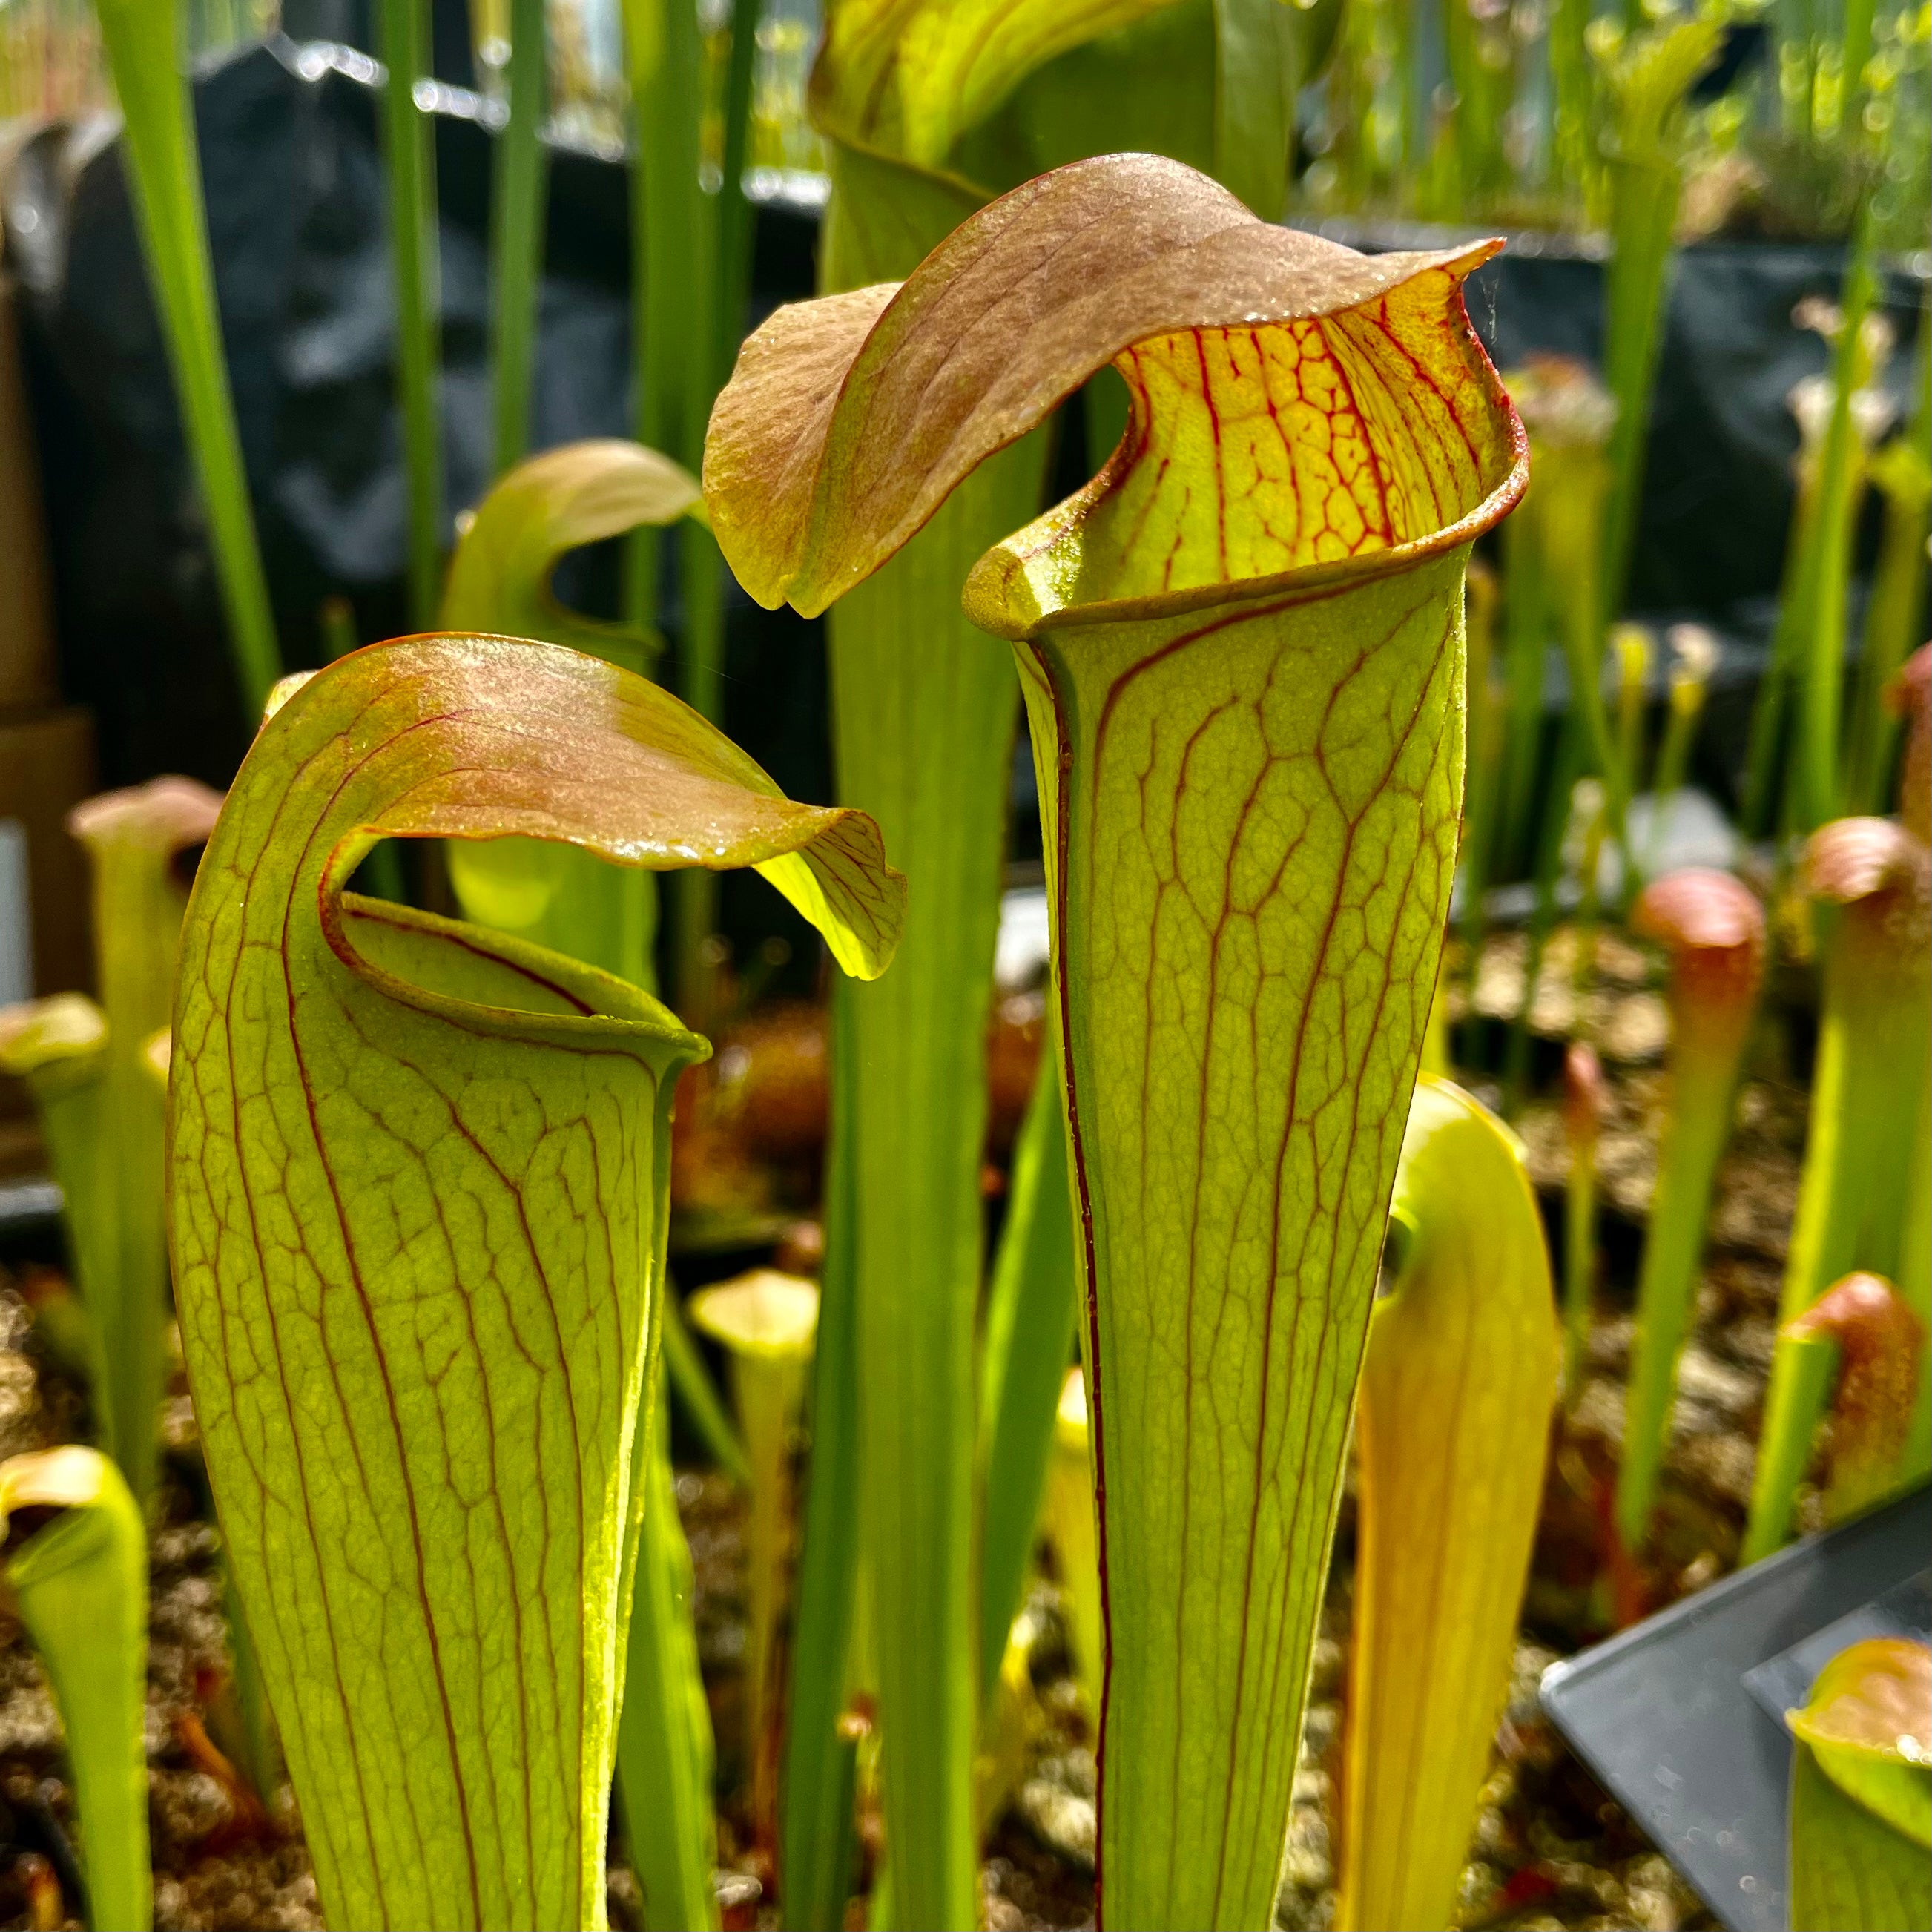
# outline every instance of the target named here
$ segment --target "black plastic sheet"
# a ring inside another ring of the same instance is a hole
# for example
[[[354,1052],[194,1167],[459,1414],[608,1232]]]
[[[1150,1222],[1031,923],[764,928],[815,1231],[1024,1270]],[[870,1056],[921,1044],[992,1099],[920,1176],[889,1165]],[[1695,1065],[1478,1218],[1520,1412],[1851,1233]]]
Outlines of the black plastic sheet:
[[[280,40],[224,58],[196,79],[196,108],[224,335],[276,613],[291,667],[316,661],[321,601],[346,594],[365,639],[404,628],[404,493],[393,371],[393,314],[372,62],[344,47]],[[116,783],[182,768],[218,784],[229,778],[251,729],[233,692],[200,516],[116,145],[99,130],[43,134],[14,172],[6,212],[8,246],[26,291],[31,384],[50,506],[64,683],[98,713],[103,778]],[[1838,248],[1714,242],[1682,251],[1666,321],[1632,592],[1639,612],[1702,617],[1744,643],[1726,662],[1748,670],[1774,608],[1790,509],[1796,430],[1784,399],[1794,382],[1825,367],[1826,345],[1790,320],[1801,297],[1834,292],[1843,264]],[[627,172],[620,156],[554,146],[532,447],[626,430],[631,422]],[[445,447],[451,517],[485,487],[488,445],[487,244],[490,137],[478,97],[446,88],[436,126],[445,331]],[[729,622],[726,728],[802,796],[830,794],[822,652],[814,628],[734,599]],[[1470,312],[1505,369],[1538,349],[1596,358],[1600,340],[1601,263],[1574,245],[1525,236],[1472,283]],[[759,209],[753,315],[811,292],[814,216],[783,202]],[[1740,748],[1744,694],[1714,705],[1701,774],[1719,784]],[[1903,343],[1914,328],[1924,285],[1894,272],[1886,293]],[[610,570],[592,560],[570,584],[593,608],[614,594]],[[1402,244],[1395,230],[1331,228],[1362,246]],[[1888,378],[1903,388],[1908,358],[1901,349]]]

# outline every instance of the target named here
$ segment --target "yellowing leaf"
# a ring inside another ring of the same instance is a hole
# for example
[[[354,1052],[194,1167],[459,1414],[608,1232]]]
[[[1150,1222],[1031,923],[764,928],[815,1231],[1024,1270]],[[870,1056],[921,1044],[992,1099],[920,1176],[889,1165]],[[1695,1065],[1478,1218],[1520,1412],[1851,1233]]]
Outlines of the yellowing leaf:
[[[938,244],[906,281],[780,311],[750,341],[713,416],[704,472],[714,530],[753,596],[816,610],[878,571],[972,472],[1110,360],[1129,380],[1134,412],[1117,453],[1085,490],[982,556],[964,593],[974,622],[1016,642],[1042,801],[1083,1268],[1108,1644],[1098,1866],[1109,1924],[1243,1928],[1266,1922],[1279,1869],[1307,1662],[1388,1195],[1430,1008],[1454,859],[1463,754],[1462,582],[1468,544],[1516,500],[1526,478],[1521,429],[1463,314],[1460,282],[1490,248],[1375,259],[1261,223],[1202,176],[1148,156],[1115,156],[1062,168],[982,210]]]
[[[478,928],[344,894],[345,880],[380,836],[550,838],[644,867],[756,866],[815,920],[856,971],[881,970],[895,943],[904,890],[861,814],[795,805],[694,712],[632,675],[570,651],[502,638],[425,638],[377,646],[340,660],[286,696],[244,761],[200,868],[184,932],[170,1097],[170,1228],[183,1344],[234,1574],[280,1724],[330,1922],[355,1927],[602,1927],[606,1811],[640,1494],[634,1480],[663,1255],[669,1106],[676,1071],[706,1049],[653,999],[614,977]]]
[[[1416,1088],[1396,1182],[1392,1214],[1406,1234],[1396,1281],[1372,1316],[1357,1416],[1360,1492],[1340,1927],[1444,1926],[1451,1922],[1498,1712],[1509,1682],[1518,1613],[1540,1502],[1558,1360],[1557,1330],[1542,1226],[1518,1142],[1478,1104],[1448,1082],[1425,1076]]]

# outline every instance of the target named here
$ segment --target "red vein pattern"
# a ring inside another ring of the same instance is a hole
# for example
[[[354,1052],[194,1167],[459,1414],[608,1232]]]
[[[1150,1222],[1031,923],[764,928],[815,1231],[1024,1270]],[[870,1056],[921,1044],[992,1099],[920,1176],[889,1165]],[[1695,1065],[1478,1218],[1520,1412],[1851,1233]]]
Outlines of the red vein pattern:
[[[602,1928],[605,1827],[638,1508],[633,1472],[662,1254],[670,1099],[677,1070],[706,1050],[649,996],[602,973],[476,929],[340,893],[376,831],[539,832],[644,862],[760,863],[830,924],[850,903],[842,945],[891,950],[898,893],[868,820],[790,805],[710,729],[642,682],[573,653],[498,640],[408,640],[346,658],[295,694],[263,728],[207,848],[184,928],[170,1103],[171,1242],[183,1342],[230,1559],[282,1730],[330,1923],[358,1928]]]
[[[1270,1922],[1307,1662],[1387,1202],[1434,983],[1454,860],[1463,760],[1462,584],[1468,544],[1513,507],[1528,477],[1522,429],[1467,321],[1460,284],[1498,244],[1375,259],[1263,223],[1192,170],[1145,156],[1109,156],[1054,170],[962,221],[903,283],[780,310],[748,341],[711,421],[704,476],[713,530],[753,596],[819,610],[897,553],[964,478],[1109,362],[1123,373],[1135,406],[1120,446],[1089,485],[982,556],[963,586],[967,616],[1016,646],[1042,804],[1088,1301],[1088,1361],[1109,1646],[1102,1708],[1098,1872],[1102,1922],[1116,1928],[1251,1927]]]
[[[1350,600],[1293,596],[1211,614],[1048,632],[1025,648],[1036,745],[1058,744],[1056,796],[1042,791],[1058,835],[1049,886],[1057,902],[1073,1122],[1086,1230],[1110,1651],[1103,1737],[1101,1876],[1109,1924],[1236,1926],[1266,1922],[1287,1814],[1306,1667],[1388,1195],[1432,991],[1454,864],[1462,770],[1460,554],[1374,580]]]

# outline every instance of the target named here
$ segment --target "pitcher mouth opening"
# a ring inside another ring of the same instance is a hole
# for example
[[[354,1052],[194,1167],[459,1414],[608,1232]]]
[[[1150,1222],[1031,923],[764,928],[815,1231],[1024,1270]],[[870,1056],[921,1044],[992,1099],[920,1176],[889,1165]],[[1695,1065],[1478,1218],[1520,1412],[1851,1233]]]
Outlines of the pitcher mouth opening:
[[[1514,508],[1528,485],[1527,439],[1463,308],[1461,278],[1495,250],[1486,244],[1459,260],[1424,268],[1371,305],[1290,322],[1175,331],[1132,346],[1113,362],[1129,388],[1130,417],[1119,447],[1088,485],[982,556],[968,579],[962,599],[968,616],[991,634],[1018,641],[1048,628],[1154,619],[1234,602],[1312,595],[1408,568],[1472,542]],[[1373,368],[1374,343],[1402,347],[1384,317],[1402,302],[1440,304],[1432,348],[1444,360],[1462,362],[1461,385],[1480,406],[1466,416],[1455,411],[1440,385],[1425,380],[1420,407],[1402,410]]]
[[[748,341],[712,414],[705,458],[705,496],[727,560],[755,600],[815,614],[872,574],[916,534],[973,470],[1035,429],[1102,368],[1120,370],[1132,404],[1122,442],[1088,485],[986,554],[968,580],[966,613],[992,634],[1017,640],[1043,626],[1272,595],[1409,565],[1468,542],[1511,508],[1527,482],[1527,441],[1507,394],[1468,321],[1462,284],[1502,244],[1490,240],[1437,252],[1372,256],[1256,219],[1224,189],[1176,162],[1118,154],[1071,164],[980,208],[934,248],[909,278],[780,309]]]

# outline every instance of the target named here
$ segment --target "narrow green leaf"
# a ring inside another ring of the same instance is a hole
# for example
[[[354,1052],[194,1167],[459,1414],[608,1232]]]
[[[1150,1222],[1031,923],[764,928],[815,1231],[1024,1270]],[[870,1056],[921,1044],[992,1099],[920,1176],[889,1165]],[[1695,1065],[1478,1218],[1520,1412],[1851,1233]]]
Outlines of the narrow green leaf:
[[[547,164],[541,136],[550,97],[545,0],[508,0],[510,39],[506,118],[496,135],[494,148],[490,243],[490,347],[495,470],[501,476],[521,460],[530,443],[532,388],[544,248]]]
[[[1612,482],[1604,530],[1603,574],[1610,615],[1622,604],[1635,538],[1655,374],[1660,352],[1687,140],[1684,104],[1689,89],[1717,53],[1726,31],[1726,9],[1712,4],[1631,34],[1603,64],[1601,76],[1615,128],[1607,168],[1612,251],[1605,281],[1605,378],[1618,410],[1609,450]]]
[[[854,1130],[849,1110],[836,1099],[854,1091],[854,1031],[847,1009],[850,988],[835,982],[832,1046],[835,1101],[825,1187],[826,1255],[808,1413],[810,1440],[794,1615],[791,1683],[782,1781],[778,1861],[781,1898],[787,1922],[801,1932],[842,1932],[856,1864],[856,1741],[842,1732],[858,1588],[862,1499],[859,1351],[853,1191]]]
[[[1852,719],[1845,785],[1844,808],[1854,814],[1882,812],[1897,750],[1898,724],[1886,700],[1886,688],[1919,641],[1918,620],[1924,608],[1928,562],[1924,535],[1932,506],[1932,316],[1922,319],[1913,376],[1915,400],[1912,420],[1905,433],[1885,445],[1869,464],[1871,477],[1885,500],[1885,530],[1867,602],[1858,703]]]
[[[1214,0],[1216,57],[1214,176],[1264,219],[1280,220],[1286,210],[1294,143],[1295,104],[1304,80],[1303,13],[1293,0]]]
[[[1616,1530],[1632,1555],[1644,1548],[1671,1426],[1679,1358],[1688,1334],[1718,1163],[1730,1138],[1739,1072],[1763,970],[1766,926],[1762,908],[1746,887],[1728,874],[1689,869],[1667,875],[1646,890],[1632,911],[1632,930],[1669,948],[1672,956],[1670,1108],[1660,1138],[1658,1178],[1638,1283],[1636,1327],[1615,1502]]]
[[[662,1345],[670,1388],[717,1465],[742,1489],[748,1490],[751,1482],[750,1466],[703,1358],[689,1330],[674,1294],[668,1294],[664,1300]]]
[[[1079,1298],[1056,1028],[1048,1023],[1033,1094],[1013,1153],[1004,1227],[989,1288],[981,1358],[979,1418],[982,1506],[980,1684],[983,1701],[992,1700],[1031,1557],[1054,1434],[1056,1412],[1074,1346]]]
[[[728,356],[722,332],[735,345],[742,308],[721,322],[720,308],[742,284],[749,220],[725,218],[700,184],[706,69],[696,9],[686,0],[623,0],[626,53],[636,134],[632,187],[634,422],[638,441],[696,467],[714,388]],[[682,614],[678,664],[680,694],[703,716],[722,723],[724,637],[722,566],[710,537],[694,524],[680,531],[678,569]],[[717,924],[716,882],[694,873],[679,881],[675,909],[674,993],[682,1010],[696,1015],[708,1010],[710,978],[701,952]],[[650,531],[639,530],[626,560],[626,609],[633,622],[647,625],[657,610],[659,542]],[[726,227],[737,256],[725,256]]]
[[[715,1742],[698,1655],[693,1614],[694,1568],[677,1513],[662,1400],[639,1433],[633,1480],[640,1491],[641,1522],[632,1587],[625,1594],[631,1607],[624,1690],[616,1742],[617,1786],[631,1857],[643,1893],[645,1932],[714,1932],[719,1919],[712,1876],[716,1862],[716,1823],[712,1798]]]
[[[1456,1087],[1425,1075],[1416,1088],[1395,1184],[1392,1216],[1407,1232],[1397,1276],[1372,1317],[1355,1422],[1360,1474],[1354,1620],[1348,1701],[1347,1795],[1337,1926],[1366,1931],[1450,1923],[1500,1709],[1508,1692],[1519,1611],[1539,1510],[1558,1345],[1541,1222],[1516,1136]]]
[[[152,1922],[145,1727],[147,1633],[147,1544],[142,1514],[114,1465],[89,1449],[71,1446],[14,1457],[0,1466],[0,1535],[9,1512],[34,1506],[67,1510],[7,1560],[4,1572],[22,1618],[43,1659],[65,1731],[85,1857],[89,1922],[97,1928],[146,1932]]]
[[[752,594],[808,610],[884,584],[938,528],[935,514],[965,480],[1110,359],[1134,392],[1134,419],[1120,456],[1081,493],[982,557],[963,593],[974,621],[1017,644],[1042,802],[1086,1271],[1109,1652],[1100,1838],[1103,1899],[1114,1925],[1259,1925],[1271,1910],[1308,1655],[1384,1212],[1434,983],[1454,853],[1462,764],[1462,575],[1469,542],[1511,506],[1526,477],[1520,428],[1462,312],[1460,281],[1490,248],[1370,259],[1264,224],[1192,171],[1142,155],[1076,164],[1002,199],[938,246],[906,283],[783,310],[750,340],[714,415],[705,476],[714,528]]]
[[[1818,458],[1816,518],[1799,565],[1798,623],[1802,658],[1802,703],[1797,712],[1796,824],[1801,830],[1815,830],[1834,817],[1838,809],[1840,742],[1849,602],[1858,508],[1864,482],[1864,455],[1856,408],[1866,361],[1863,325],[1879,292],[1874,194],[1863,196],[1840,297],[1839,334],[1833,358],[1831,411]]]
[[[408,491],[408,570],[410,614],[413,627],[424,629],[434,622],[442,566],[444,487],[440,396],[441,353],[440,279],[433,122],[415,101],[416,84],[428,74],[430,0],[380,0],[378,26],[385,70],[381,115],[392,271],[396,298],[397,378]]]
[[[754,865],[824,929],[836,956],[862,974],[882,970],[895,944],[904,891],[868,820],[785,800],[751,760],[656,686],[585,656],[527,641],[412,638],[364,650],[285,690],[239,774],[199,872],[184,939],[170,1129],[170,1221],[184,1344],[226,1545],[283,1734],[328,1916],[358,1927],[602,1926],[604,1839],[638,1496],[634,1475],[662,1266],[670,1096],[676,1071],[706,1050],[650,998],[607,974],[477,928],[343,894],[343,883],[379,837],[550,837],[638,866]]]
[[[1780,1299],[1780,1318],[1788,1324],[1812,1306],[1834,1282],[1857,1269],[1900,1280],[1904,1240],[1917,1175],[1915,1135],[1932,1090],[1932,860],[1919,840],[1892,820],[1844,819],[1821,828],[1807,844],[1802,878],[1831,922],[1825,950],[1822,1001],[1809,1136]],[[1786,1338],[1774,1358],[1744,1551],[1746,1561],[1768,1554],[1783,1544],[1829,1389],[1827,1357]]]
[[[808,1376],[820,1298],[812,1282],[768,1268],[700,1290],[692,1298],[692,1318],[729,1352],[734,1402],[752,1473],[746,1541],[748,1638],[745,1668],[746,1756],[749,1762],[754,1828],[761,1842],[770,1844],[776,1836],[777,1770],[776,1712],[781,1702],[777,1642],[781,1610],[788,1594],[791,1510],[790,1444]]]
[[[94,10],[124,117],[123,139],[134,202],[188,442],[204,501],[230,646],[244,704],[259,710],[280,671],[279,648],[247,484],[220,327],[190,97],[182,68],[178,0],[99,0]]]
[[[1037,501],[1044,452],[1036,440],[979,474],[891,563],[841,604],[830,624],[838,795],[871,811],[918,886],[894,974],[874,986],[853,988],[841,1018],[851,1031],[855,1076],[833,1103],[849,1111],[853,1151],[863,1522],[872,1558],[885,1822],[894,1861],[893,1924],[910,1928],[971,1923],[979,1896],[972,1762],[981,1705],[976,1670],[980,1630],[972,1491],[976,1456],[974,1340],[984,1253],[980,1171],[988,1106],[985,1058],[1017,693],[1011,667],[958,615],[958,586],[979,551]]]

